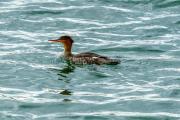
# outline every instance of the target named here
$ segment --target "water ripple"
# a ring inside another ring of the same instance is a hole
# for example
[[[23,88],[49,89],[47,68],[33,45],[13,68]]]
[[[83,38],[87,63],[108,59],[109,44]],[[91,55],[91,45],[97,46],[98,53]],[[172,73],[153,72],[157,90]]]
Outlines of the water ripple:
[[[180,118],[179,111],[180,94],[179,75],[180,71],[179,58],[180,45],[179,38],[179,0],[172,0],[158,1],[128,0],[123,1],[113,0],[78,0],[80,1],[72,0],[33,0],[29,1],[19,0],[7,0],[0,3],[0,64],[0,99],[1,103],[0,119],[68,119],[94,119],[98,120],[111,119],[129,119],[147,119],[160,120],[169,119],[171,120]],[[73,49],[74,53],[89,51],[119,59],[121,59],[121,64],[115,66],[101,65],[103,66],[91,65],[87,65],[79,66],[73,65],[64,60],[58,53],[63,51],[63,46],[48,42],[48,39],[56,38],[65,34],[72,36],[75,42]]]
[[[65,114],[67,113],[62,114],[64,113],[56,113],[43,115],[37,116],[38,115],[33,115],[35,119],[36,118],[50,118],[48,117],[55,118],[61,118],[69,116],[94,116],[98,117],[99,116],[110,116],[108,117],[112,116],[125,117],[161,117],[159,116],[170,117],[179,118],[180,116],[178,114],[163,112],[152,113],[148,113],[132,112],[127,112],[111,111],[106,111],[102,112],[93,112],[89,113],[83,112],[76,112]]]
[[[126,12],[136,12],[134,10],[126,9],[127,8],[122,8],[110,6],[102,6],[102,7],[107,9],[119,11]]]
[[[167,29],[168,27],[156,25],[152,25],[154,26],[149,26],[137,27],[132,30],[142,30],[155,29]]]

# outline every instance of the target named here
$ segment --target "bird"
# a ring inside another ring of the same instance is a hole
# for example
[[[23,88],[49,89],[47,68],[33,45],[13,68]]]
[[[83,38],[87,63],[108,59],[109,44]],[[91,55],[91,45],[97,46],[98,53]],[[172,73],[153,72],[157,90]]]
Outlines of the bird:
[[[72,48],[74,41],[75,40],[71,39],[73,38],[67,35],[63,35],[65,36],[62,36],[57,39],[52,40],[48,40],[48,41],[53,42],[62,43],[64,47],[64,58],[74,64],[92,64],[101,65],[103,64],[116,65],[120,63],[120,60],[114,59],[104,56],[94,53],[89,52],[85,52],[77,54],[72,54]]]

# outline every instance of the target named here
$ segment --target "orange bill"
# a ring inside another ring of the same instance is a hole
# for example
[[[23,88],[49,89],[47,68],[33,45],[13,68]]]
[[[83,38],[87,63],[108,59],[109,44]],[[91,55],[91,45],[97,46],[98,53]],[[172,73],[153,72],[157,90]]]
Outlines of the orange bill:
[[[57,39],[55,40],[49,40],[47,41],[54,42],[63,42],[61,40]]]

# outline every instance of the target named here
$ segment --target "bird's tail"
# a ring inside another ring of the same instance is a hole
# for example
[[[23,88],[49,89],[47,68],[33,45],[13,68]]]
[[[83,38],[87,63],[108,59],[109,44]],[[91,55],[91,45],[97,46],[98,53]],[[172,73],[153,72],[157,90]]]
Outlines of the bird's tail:
[[[120,64],[121,61],[117,59],[111,59],[107,58],[109,59],[105,58],[107,59],[103,58],[99,58],[96,60],[96,64],[102,64],[115,65]]]

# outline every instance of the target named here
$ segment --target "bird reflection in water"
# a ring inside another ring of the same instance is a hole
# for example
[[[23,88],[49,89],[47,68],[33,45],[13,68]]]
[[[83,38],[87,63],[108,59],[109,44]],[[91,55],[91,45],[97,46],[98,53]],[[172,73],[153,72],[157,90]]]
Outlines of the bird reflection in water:
[[[67,64],[63,69],[59,70],[58,75],[64,78],[67,78],[67,75],[73,72],[74,72],[75,66],[74,66],[67,61]],[[59,94],[60,94],[64,96],[71,96],[72,94],[72,92],[70,90],[66,89],[62,90]],[[69,102],[73,100],[66,98],[62,100],[64,101],[62,102]],[[66,83],[70,83],[70,81],[71,80],[67,79],[65,81]],[[60,78],[57,80],[63,80],[65,79]]]
[[[62,91],[58,94],[65,95],[72,95],[72,92],[67,89],[66,89]]]
[[[64,89],[58,93],[60,94],[61,96],[62,94],[64,99],[61,101],[65,102],[69,102],[73,101],[69,98],[72,94],[72,92],[71,91],[67,89]]]
[[[71,82],[70,81],[69,77],[68,76],[69,74],[74,72],[75,68],[75,66],[68,61],[65,62],[67,63],[63,68],[59,69],[50,69],[53,71],[57,72],[58,77],[59,75],[58,80],[61,80],[67,83]]]
[[[74,72],[75,68],[75,66],[68,61],[65,62],[67,63],[63,68],[59,69],[51,69],[51,70],[56,72],[58,76],[58,80],[60,80],[64,82],[65,83],[69,83],[66,85],[69,85],[71,79],[69,78],[71,77],[68,77],[70,73]],[[65,88],[60,90],[58,90],[58,94],[63,95],[64,99],[63,98],[63,102],[68,102],[72,101],[72,100],[68,98],[72,95],[72,91],[71,91],[68,89],[66,88],[69,86],[65,86]]]

